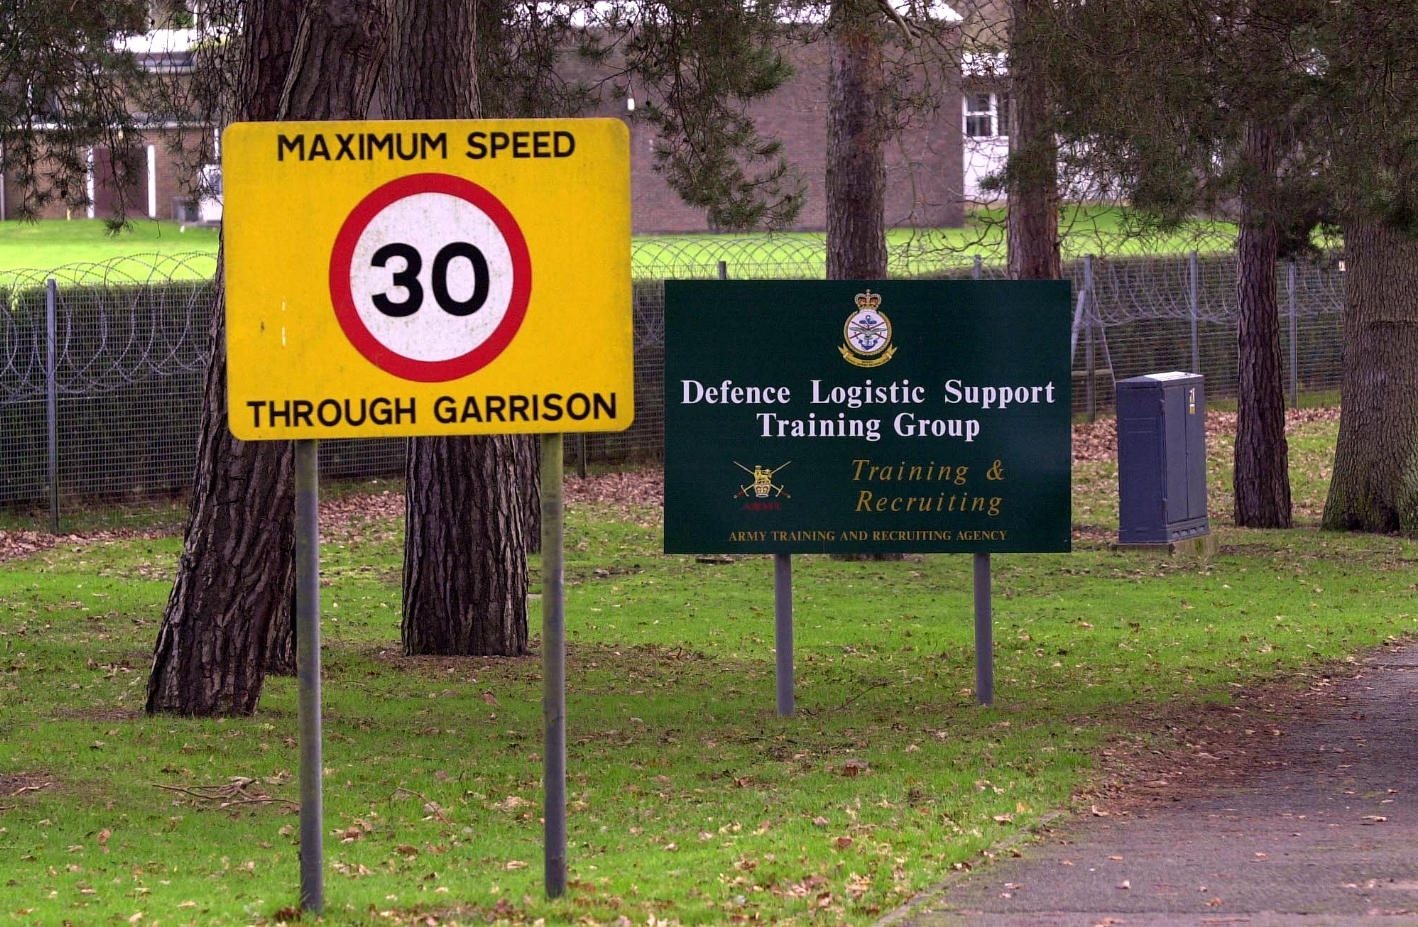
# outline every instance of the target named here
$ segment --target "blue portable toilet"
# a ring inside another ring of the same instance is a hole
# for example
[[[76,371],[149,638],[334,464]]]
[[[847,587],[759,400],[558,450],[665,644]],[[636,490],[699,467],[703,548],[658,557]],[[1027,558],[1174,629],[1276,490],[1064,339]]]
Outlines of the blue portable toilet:
[[[1165,544],[1208,535],[1206,467],[1204,377],[1186,372],[1165,372],[1129,378],[1116,383],[1119,497],[1120,544]]]

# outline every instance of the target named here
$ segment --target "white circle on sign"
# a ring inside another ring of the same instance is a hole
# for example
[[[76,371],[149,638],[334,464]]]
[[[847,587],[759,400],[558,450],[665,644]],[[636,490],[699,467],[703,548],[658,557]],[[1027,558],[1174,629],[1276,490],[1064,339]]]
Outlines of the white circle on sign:
[[[510,251],[495,223],[480,209],[461,198],[442,193],[423,193],[401,199],[379,211],[357,240],[350,268],[351,290],[359,316],[374,338],[402,357],[425,362],[443,361],[467,354],[485,342],[505,316],[512,293],[513,266]],[[461,253],[439,263],[438,254],[455,242],[465,242],[478,249],[486,263],[485,299],[477,310],[459,318],[440,306],[433,276],[438,270],[450,303],[466,305],[478,288],[473,260]],[[420,301],[417,310],[401,317],[384,312],[376,305],[373,297],[381,295],[398,307],[407,307],[411,298]],[[387,252],[376,261],[375,254],[389,244],[408,244],[417,258]],[[419,264],[412,286],[399,286],[395,280],[408,274],[410,262]]]
[[[330,284],[335,312],[349,340],[369,361],[401,378],[428,382],[455,379],[480,369],[501,353],[519,329],[529,299],[531,266],[524,238],[509,211],[485,189],[460,178],[438,173],[404,177],[376,189],[352,211],[337,236],[331,259]]]

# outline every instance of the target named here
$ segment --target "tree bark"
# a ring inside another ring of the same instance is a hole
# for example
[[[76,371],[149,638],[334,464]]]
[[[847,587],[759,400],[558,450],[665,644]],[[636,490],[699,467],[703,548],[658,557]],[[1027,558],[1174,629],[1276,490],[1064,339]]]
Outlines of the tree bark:
[[[541,523],[540,458],[540,438],[526,437],[516,442],[517,468],[522,487],[525,516],[525,534],[528,553],[540,554],[541,550]]]
[[[408,449],[402,636],[405,654],[470,655],[518,655],[528,651],[528,614],[527,529],[530,521],[527,482],[535,478],[535,438],[498,436],[413,438]],[[391,0],[390,65],[384,84],[384,111],[391,118],[475,118],[482,114],[475,62],[478,14],[496,15],[486,0]]]
[[[480,118],[481,114],[481,96],[475,64],[478,18],[481,6],[489,5],[489,0],[390,0],[389,64],[383,84],[383,104],[386,117],[400,119]],[[486,15],[497,15],[490,5]]]
[[[1418,241],[1386,227],[1377,219],[1353,218],[1343,226],[1347,272],[1345,301],[1341,420],[1330,487],[1322,522],[1326,529],[1375,532],[1400,532],[1408,537],[1418,536],[1418,368],[1413,359],[1418,356]]]
[[[858,0],[836,0],[829,36],[830,51],[828,128],[825,184],[827,208],[827,279],[882,279],[888,271],[884,221],[885,196],[886,90],[879,8],[875,3]]]
[[[873,280],[887,277],[887,257],[885,233],[885,148],[887,136],[887,95],[880,7],[870,0],[838,0],[833,4],[829,35],[829,96],[825,184],[826,200],[827,278],[833,280]],[[884,561],[904,559],[902,554],[833,554],[833,559],[848,561]]]
[[[1012,0],[1009,63],[1011,98],[1010,156],[1006,174],[1008,205],[1006,225],[1008,276],[1016,280],[1054,280],[1062,277],[1058,227],[1058,147],[1049,119],[1049,99],[1047,79],[1042,52],[1034,47],[1040,40],[1036,24],[1046,17],[1049,0]]]
[[[177,577],[160,628],[148,684],[147,711],[187,715],[250,714],[256,710],[270,653],[273,628],[288,622],[295,590],[294,555],[293,454],[289,442],[242,443],[230,435],[227,410],[224,296],[219,296],[212,318],[193,495]],[[308,5],[295,0],[253,0],[246,12],[238,87],[237,117],[245,120],[362,118],[383,53],[384,29],[381,11],[367,0],[326,0]]]
[[[292,596],[289,606],[278,611],[274,617],[270,629],[266,662],[266,671],[269,675],[286,676],[296,676],[298,671],[296,660],[296,635],[297,627],[294,617],[296,606],[294,595],[294,586],[292,586]]]
[[[178,574],[159,631],[148,686],[147,711],[199,716],[254,713],[262,687],[270,635],[278,612],[288,609],[295,589],[292,460],[288,443],[246,443],[235,440],[227,429],[224,297],[219,295],[211,326],[212,357],[207,368],[197,455],[197,471]]]
[[[1234,455],[1234,523],[1240,527],[1287,528],[1292,524],[1287,442],[1285,434],[1285,405],[1275,273],[1280,234],[1274,211],[1266,203],[1265,194],[1273,185],[1279,158],[1278,134],[1273,126],[1253,121],[1246,129],[1242,158],[1251,188],[1250,196],[1242,195],[1246,210],[1239,229],[1237,285],[1238,311],[1238,426]]]
[[[411,655],[521,655],[528,650],[527,596],[528,586],[524,501],[517,488],[520,475],[512,437],[420,439],[420,453],[409,452],[407,488],[407,534],[404,573],[404,608],[402,628],[404,651]]]

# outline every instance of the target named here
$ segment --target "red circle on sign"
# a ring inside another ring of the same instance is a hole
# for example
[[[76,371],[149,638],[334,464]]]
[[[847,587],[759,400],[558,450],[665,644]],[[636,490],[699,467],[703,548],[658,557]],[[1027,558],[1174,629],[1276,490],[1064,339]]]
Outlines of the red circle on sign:
[[[531,260],[525,239],[512,213],[488,190],[465,179],[446,174],[428,173],[404,176],[376,188],[353,209],[340,228],[333,245],[329,268],[329,284],[335,315],[348,340],[370,363],[395,376],[416,382],[442,382],[470,375],[493,361],[511,343],[524,320],[531,293]],[[408,356],[380,341],[361,317],[352,288],[352,268],[355,250],[367,228],[384,210],[406,198],[428,193],[450,196],[472,205],[489,219],[501,237],[511,261],[511,293],[503,317],[489,335],[469,351],[454,357],[432,361]]]

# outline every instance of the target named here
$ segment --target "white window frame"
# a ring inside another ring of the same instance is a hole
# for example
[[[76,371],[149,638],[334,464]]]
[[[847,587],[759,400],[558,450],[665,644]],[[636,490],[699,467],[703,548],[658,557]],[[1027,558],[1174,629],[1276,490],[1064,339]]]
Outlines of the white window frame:
[[[968,92],[962,95],[962,132],[966,138],[1008,138],[1010,110],[1009,93],[990,92]],[[971,131],[981,128],[981,122],[985,131]],[[1001,114],[1003,114],[1005,124],[1001,125]]]

